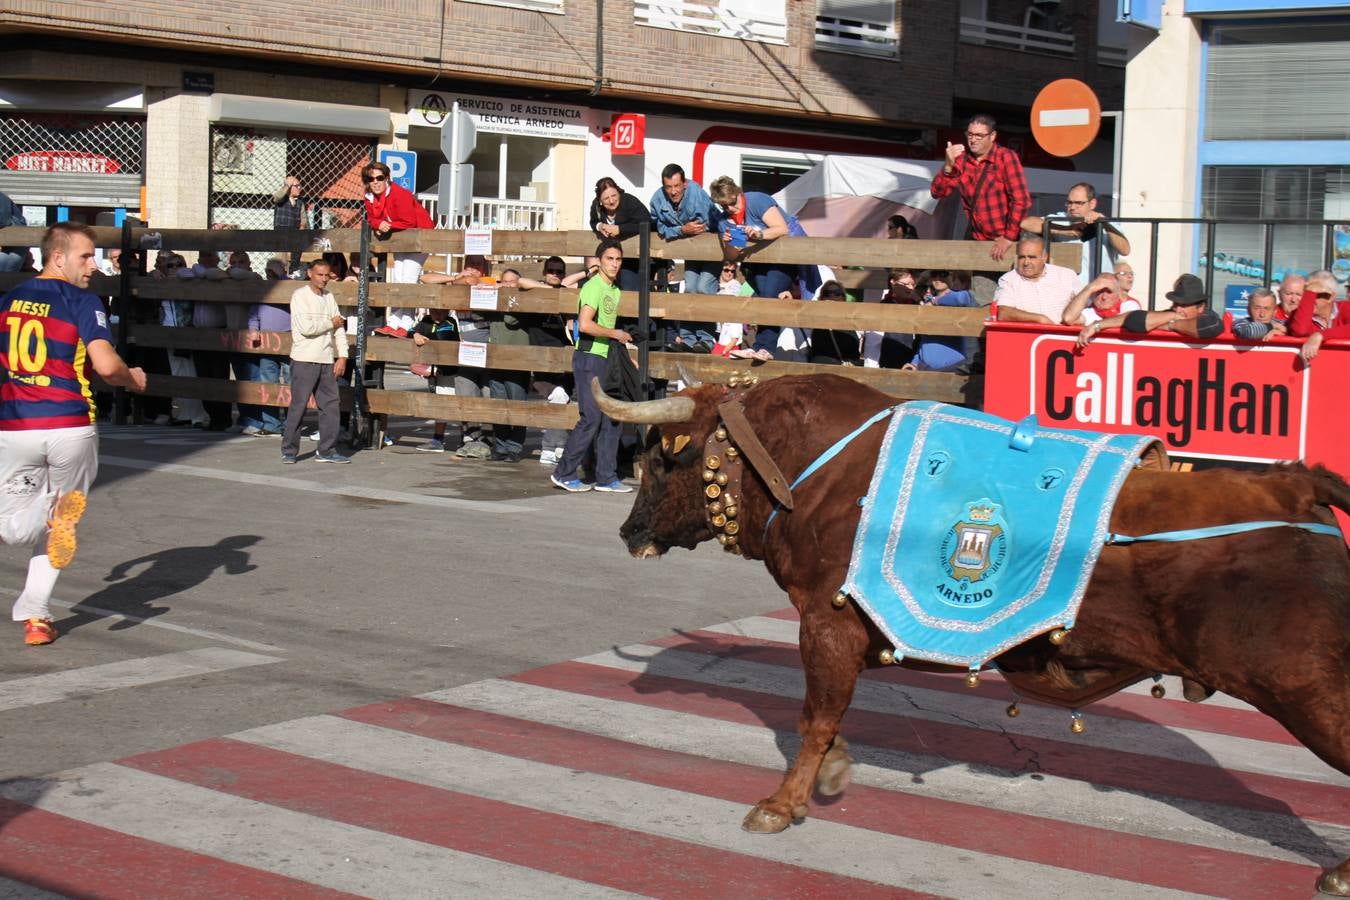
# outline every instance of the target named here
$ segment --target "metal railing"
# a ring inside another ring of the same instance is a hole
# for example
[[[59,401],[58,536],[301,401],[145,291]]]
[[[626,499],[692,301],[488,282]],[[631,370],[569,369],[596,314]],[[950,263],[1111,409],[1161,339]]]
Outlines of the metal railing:
[[[888,58],[896,58],[899,54],[899,43],[893,20],[878,22],[847,19],[817,15],[815,22],[815,43],[817,47],[835,51]]]
[[[1074,35],[962,16],[960,20],[960,39],[963,43],[1050,54],[1060,56],[1072,56],[1075,51],[1075,40]]]
[[[1291,218],[1217,219],[1210,217],[1174,218],[1120,217],[1111,219],[1113,224],[1143,224],[1149,226],[1149,298],[1156,296],[1157,282],[1157,268],[1160,228],[1165,225],[1192,226],[1203,231],[1203,252],[1198,254],[1198,267],[1203,269],[1206,293],[1212,296],[1215,271],[1220,267],[1214,251],[1219,226],[1258,226],[1264,229],[1263,250],[1259,268],[1253,267],[1255,271],[1241,273],[1261,280],[1263,286],[1269,288],[1273,282],[1274,244],[1274,229],[1279,226],[1319,227],[1323,230],[1322,268],[1332,269],[1336,259],[1335,234],[1337,226],[1350,226],[1350,220],[1298,219]]]
[[[473,198],[469,221],[469,227],[485,227],[503,230],[555,231],[556,204],[549,203],[482,198]],[[418,199],[434,221],[440,223],[440,227],[452,227],[446,223],[442,223],[438,210],[438,197],[420,194]]]
[[[784,5],[782,0],[777,4],[761,3],[754,16],[743,16],[728,11],[716,0],[634,0],[634,17],[637,24],[736,39],[779,44],[787,44],[787,25]]]

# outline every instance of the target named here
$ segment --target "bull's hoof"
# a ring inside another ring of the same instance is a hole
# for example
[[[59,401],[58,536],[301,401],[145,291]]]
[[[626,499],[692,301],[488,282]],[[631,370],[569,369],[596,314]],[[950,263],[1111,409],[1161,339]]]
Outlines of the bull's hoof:
[[[823,760],[817,776],[816,788],[823,796],[834,796],[843,792],[851,781],[851,770],[854,760],[847,751],[847,744],[841,737],[837,737]]]
[[[1339,867],[1325,871],[1317,884],[1319,892],[1332,896],[1343,897],[1350,897],[1350,879],[1342,874]]]
[[[1215,690],[1197,681],[1182,677],[1183,695],[1186,700],[1195,703],[1202,702],[1214,694]]]
[[[742,824],[743,829],[751,833],[766,834],[774,834],[779,833],[787,829],[791,823],[791,819],[786,815],[769,810],[758,804],[745,817]]]

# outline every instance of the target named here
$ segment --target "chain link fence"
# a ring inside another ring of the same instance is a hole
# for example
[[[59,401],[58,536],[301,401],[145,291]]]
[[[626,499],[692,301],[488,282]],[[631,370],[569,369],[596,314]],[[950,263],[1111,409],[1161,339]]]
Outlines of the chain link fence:
[[[361,168],[373,159],[374,142],[367,137],[222,126],[211,128],[211,158],[210,219],[212,227],[233,227],[241,229],[271,229],[273,225],[273,194],[281,187],[287,175],[295,175],[303,184],[303,195],[311,205],[305,223],[314,228],[338,228],[359,226],[364,190],[360,177]]]
[[[22,114],[0,115],[0,165],[13,172],[49,172],[58,173],[140,175],[144,167],[145,121],[144,117],[126,117],[101,114],[54,114],[26,112]]]

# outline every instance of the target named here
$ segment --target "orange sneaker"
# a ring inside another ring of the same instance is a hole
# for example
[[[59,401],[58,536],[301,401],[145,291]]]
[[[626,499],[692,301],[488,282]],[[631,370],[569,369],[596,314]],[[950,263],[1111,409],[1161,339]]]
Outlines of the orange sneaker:
[[[73,558],[77,549],[76,526],[85,512],[87,501],[84,493],[78,490],[73,490],[58,496],[53,506],[51,516],[48,523],[47,555],[53,568],[62,569],[69,565]]]
[[[52,643],[59,636],[51,619],[31,618],[24,623],[25,643],[30,646],[38,646]]]

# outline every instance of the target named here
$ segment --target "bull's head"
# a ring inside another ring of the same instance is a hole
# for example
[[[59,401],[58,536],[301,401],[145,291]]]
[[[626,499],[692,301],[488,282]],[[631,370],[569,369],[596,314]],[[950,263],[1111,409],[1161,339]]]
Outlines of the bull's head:
[[[630,514],[619,531],[632,556],[640,558],[660,556],[673,546],[692,549],[699,543],[713,538],[703,502],[702,459],[704,444],[718,422],[714,394],[719,388],[690,388],[668,398],[630,403],[607,396],[594,379],[591,388],[601,411],[613,420],[652,426],[643,458],[643,477]]]

